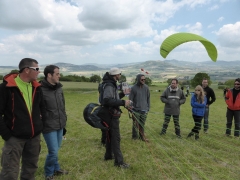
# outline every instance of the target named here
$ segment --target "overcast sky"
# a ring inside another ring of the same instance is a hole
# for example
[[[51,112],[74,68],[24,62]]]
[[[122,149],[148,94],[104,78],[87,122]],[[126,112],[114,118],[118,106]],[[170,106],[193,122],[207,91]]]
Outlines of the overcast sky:
[[[170,35],[179,32],[191,32],[202,36],[214,43],[218,51],[218,60],[232,61],[233,60],[240,60],[240,0],[93,0],[0,0],[0,65],[3,66],[11,65],[16,66],[22,58],[29,57],[36,59],[41,64],[48,64],[60,62],[70,63],[79,65],[88,63],[109,64],[117,63],[140,62],[151,60],[164,60],[159,53],[160,46],[164,39]],[[168,55],[166,59],[174,59],[188,61],[211,61],[206,52],[203,46],[200,42],[189,42],[176,48]]]

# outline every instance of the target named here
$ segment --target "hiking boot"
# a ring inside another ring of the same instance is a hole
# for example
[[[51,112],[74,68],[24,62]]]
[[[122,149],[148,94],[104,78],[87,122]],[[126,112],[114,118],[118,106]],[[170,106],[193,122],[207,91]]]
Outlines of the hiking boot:
[[[190,132],[187,137],[188,138],[194,135],[194,132]]]
[[[131,166],[130,165],[125,163],[117,164],[116,163],[113,165],[119,167],[123,169],[127,169]]]
[[[54,171],[54,175],[56,176],[65,175],[69,173],[68,171],[62,169],[58,169],[60,170]]]
[[[196,133],[195,136],[195,140],[198,140],[199,138],[199,134]]]
[[[207,134],[208,134],[208,130],[204,130],[204,133]]]
[[[45,180],[54,180],[53,174],[52,176],[47,176],[46,175]]]
[[[177,138],[182,139],[182,136],[180,134],[175,136],[177,136]]]
[[[160,132],[160,135],[166,135],[166,132],[162,132],[164,131]]]
[[[115,157],[104,157],[105,162],[106,161],[115,159],[113,158]]]

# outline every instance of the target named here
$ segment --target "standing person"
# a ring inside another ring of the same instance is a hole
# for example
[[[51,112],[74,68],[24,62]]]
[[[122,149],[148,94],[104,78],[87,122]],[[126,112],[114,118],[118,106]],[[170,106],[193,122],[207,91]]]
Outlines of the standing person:
[[[199,139],[199,132],[201,128],[201,122],[203,118],[205,112],[206,102],[207,104],[207,99],[204,92],[203,88],[199,85],[197,86],[196,86],[194,95],[192,96],[191,101],[192,110],[192,114],[194,121],[195,125],[192,130],[187,137],[190,137],[194,135],[195,133],[195,140]]]
[[[47,145],[48,151],[48,155],[47,155],[44,167],[45,175],[45,179],[48,180],[53,179],[53,175],[61,175],[68,174],[68,171],[61,169],[58,160],[58,152],[62,143],[63,131],[66,125],[67,118],[65,110],[65,102],[63,93],[62,89],[62,85],[59,81],[60,76],[59,67],[53,65],[45,66],[44,73],[45,78],[41,82],[41,87],[43,94],[44,101],[46,106],[46,113],[43,119],[43,136]]]
[[[162,129],[160,133],[160,135],[165,135],[168,127],[170,121],[172,115],[175,127],[175,132],[177,137],[181,138],[179,120],[180,110],[180,106],[185,103],[186,99],[182,90],[178,88],[178,80],[176,79],[172,79],[171,81],[171,85],[163,92],[160,98],[163,103],[165,103],[164,112],[165,114],[164,121]]]
[[[207,102],[205,110],[204,119],[204,125],[203,123],[204,129],[204,133],[208,133],[209,123],[209,107],[216,99],[215,94],[213,90],[213,89],[208,86],[208,80],[207,78],[203,78],[202,83],[202,87],[204,91],[207,98]]]
[[[42,98],[42,93],[40,88],[40,84],[36,81],[39,73],[40,73],[38,63],[35,59],[25,58],[19,62],[19,73],[8,74],[4,77],[3,82],[0,86],[0,134],[4,141],[4,145],[2,149],[1,162],[2,167],[0,175],[0,180],[14,180],[18,179],[20,160],[22,164],[20,178],[22,180],[35,180],[34,175],[38,167],[38,160],[41,147],[40,144],[40,134],[42,131],[43,125],[40,117],[43,112],[44,114],[44,102]]]
[[[124,168],[129,168],[129,165],[124,162],[122,153],[120,149],[120,137],[119,120],[121,113],[119,106],[123,106],[128,107],[130,104],[130,100],[121,100],[120,98],[124,97],[124,93],[122,93],[122,92],[118,94],[117,83],[120,79],[121,75],[121,71],[117,68],[113,68],[108,72],[106,72],[103,78],[103,82],[109,84],[104,87],[102,104],[103,106],[103,111],[98,116],[105,120],[109,126],[108,136],[108,140],[106,142],[106,150],[104,158],[105,160],[109,160],[113,159],[112,154],[113,151],[115,161],[113,165],[119,167]]]
[[[235,138],[236,137],[239,137],[239,133],[240,127],[239,129],[240,123],[240,78],[237,78],[234,83],[234,88],[230,89],[229,88],[227,92],[225,95],[225,99],[227,106],[227,111],[226,115],[227,119],[226,130],[226,134],[227,136],[231,135],[231,131],[232,121],[234,117],[235,128],[234,133]]]
[[[143,74],[138,74],[136,77],[136,84],[131,88],[131,92],[130,93],[129,98],[133,103],[133,120],[132,135],[132,139],[136,139],[140,138],[143,141],[148,141],[145,137],[144,131],[144,127],[147,116],[147,112],[149,111],[150,107],[150,94],[148,86],[145,83],[146,78],[145,77]]]

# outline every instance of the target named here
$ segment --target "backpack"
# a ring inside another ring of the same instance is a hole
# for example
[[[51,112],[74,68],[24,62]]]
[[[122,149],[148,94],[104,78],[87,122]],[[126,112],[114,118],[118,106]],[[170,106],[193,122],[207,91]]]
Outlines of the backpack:
[[[103,82],[99,84],[98,88],[99,96],[98,100],[99,104],[101,104],[102,106],[103,98],[104,88],[109,85],[113,87],[115,86],[111,83],[110,83]]]
[[[108,124],[103,121],[98,115],[98,113],[104,108],[100,105],[95,103],[89,103],[85,108],[83,112],[83,116],[86,122],[90,125],[95,128],[104,129],[102,130],[107,130],[109,126],[108,125]]]

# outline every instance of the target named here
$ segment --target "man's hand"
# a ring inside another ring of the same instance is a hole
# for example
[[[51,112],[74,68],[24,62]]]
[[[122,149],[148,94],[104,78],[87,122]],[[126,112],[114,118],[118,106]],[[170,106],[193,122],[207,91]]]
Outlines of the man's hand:
[[[131,100],[125,100],[125,107],[129,107],[131,104]]]
[[[130,94],[131,89],[129,88],[125,89],[124,89],[123,93],[126,95]]]

